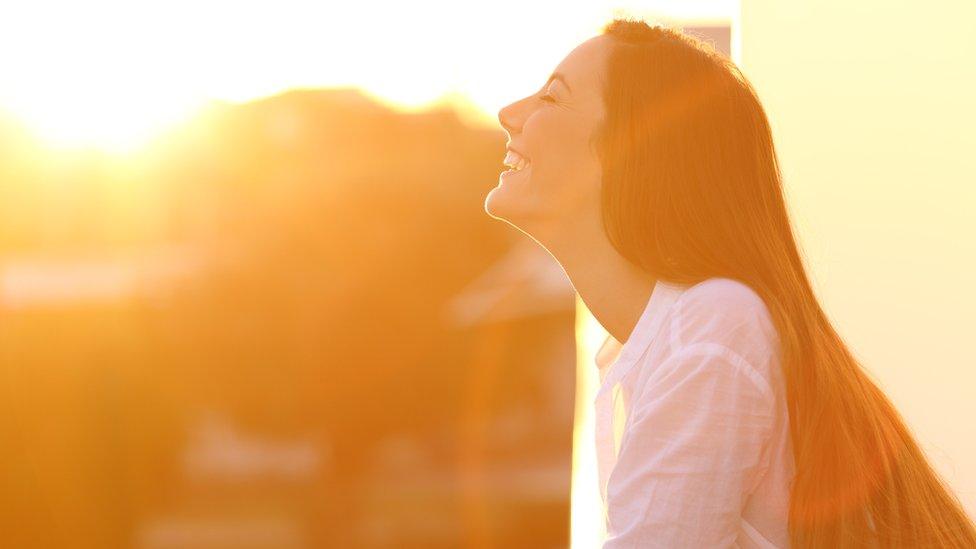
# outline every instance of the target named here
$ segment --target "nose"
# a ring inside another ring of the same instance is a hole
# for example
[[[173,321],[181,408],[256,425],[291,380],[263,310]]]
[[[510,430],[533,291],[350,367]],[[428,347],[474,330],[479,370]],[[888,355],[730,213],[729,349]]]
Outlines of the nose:
[[[525,115],[521,112],[521,106],[524,100],[519,100],[508,105],[499,110],[498,115],[498,119],[502,127],[510,134],[519,132]]]
[[[510,134],[514,132],[513,124],[509,122],[509,118],[511,115],[511,110],[512,106],[511,104],[499,110],[498,115],[498,119],[501,126]]]

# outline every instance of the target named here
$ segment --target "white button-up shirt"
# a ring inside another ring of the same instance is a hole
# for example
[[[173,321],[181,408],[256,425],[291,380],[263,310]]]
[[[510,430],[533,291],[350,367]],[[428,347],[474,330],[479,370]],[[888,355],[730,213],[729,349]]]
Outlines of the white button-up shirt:
[[[603,549],[644,548],[789,548],[787,529],[789,488],[794,472],[784,381],[778,356],[779,339],[770,314],[762,299],[749,286],[732,279],[715,277],[689,287],[658,281],[638,322],[624,345],[609,335],[595,357],[601,384],[595,403],[597,461],[606,532]]]

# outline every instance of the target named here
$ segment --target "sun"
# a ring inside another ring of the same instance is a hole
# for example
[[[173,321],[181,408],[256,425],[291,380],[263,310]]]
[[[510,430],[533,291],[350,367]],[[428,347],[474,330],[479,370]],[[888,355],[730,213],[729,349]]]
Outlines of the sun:
[[[21,4],[5,12],[0,27],[0,107],[45,144],[53,148],[95,147],[112,151],[124,151],[138,148],[159,132],[186,119],[201,103],[201,94],[186,82],[197,82],[199,73],[185,73],[180,41],[171,36],[159,36],[149,23],[159,19],[143,7],[106,1],[88,5],[41,1]]]
[[[12,101],[8,99],[5,106],[36,138],[52,149],[94,148],[109,152],[128,153],[145,146],[147,142],[160,133],[191,118],[200,105],[190,101],[176,102],[162,94],[127,94],[104,90],[92,89],[83,94],[76,91],[69,95],[40,94]]]

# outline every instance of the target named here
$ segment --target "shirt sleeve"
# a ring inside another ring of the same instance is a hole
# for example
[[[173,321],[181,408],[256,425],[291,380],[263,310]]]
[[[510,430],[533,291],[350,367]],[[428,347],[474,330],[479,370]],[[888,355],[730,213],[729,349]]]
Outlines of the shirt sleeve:
[[[700,342],[681,349],[657,366],[639,395],[635,395],[630,419],[623,433],[616,463],[608,478],[607,493],[608,532],[603,549],[644,548],[727,548],[735,545],[745,501],[768,466],[764,460],[765,448],[772,432],[775,401],[769,383],[743,358],[727,347],[714,343]]]

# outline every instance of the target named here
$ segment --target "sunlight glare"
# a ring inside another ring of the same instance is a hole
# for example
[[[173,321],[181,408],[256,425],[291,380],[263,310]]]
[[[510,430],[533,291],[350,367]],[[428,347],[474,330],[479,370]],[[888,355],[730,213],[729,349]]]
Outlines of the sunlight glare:
[[[304,0],[241,3],[228,0],[174,0],[164,4],[115,0],[95,0],[84,4],[41,0],[0,7],[0,109],[11,111],[48,144],[55,146],[92,146],[113,150],[134,149],[163,129],[189,117],[194,110],[210,100],[246,101],[296,88],[357,86],[399,110],[413,111],[439,104],[462,106],[461,116],[472,123],[497,127],[496,112],[507,103],[532,91],[576,43],[597,33],[600,25],[620,10],[687,16],[693,4],[696,16],[725,11],[735,0],[602,2],[560,10],[559,18],[553,18],[553,6],[546,2],[525,4],[510,0],[460,7],[437,0],[410,2],[317,3]]]

